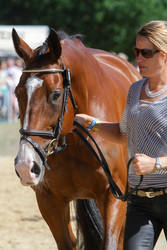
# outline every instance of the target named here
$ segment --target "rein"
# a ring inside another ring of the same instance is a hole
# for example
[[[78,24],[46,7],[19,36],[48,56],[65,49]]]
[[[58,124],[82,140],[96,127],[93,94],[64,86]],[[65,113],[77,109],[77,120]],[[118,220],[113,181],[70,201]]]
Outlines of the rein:
[[[136,191],[141,184],[143,179],[143,175],[140,176],[140,180],[138,185],[134,186],[136,187],[134,188],[129,191],[128,184],[128,176],[130,164],[131,164],[134,158],[135,157],[130,158],[127,164],[127,181],[125,190],[124,195],[116,183],[113,179],[108,165],[102,152],[94,139],[87,129],[82,126],[82,125],[75,121],[74,120],[74,125],[83,131],[91,140],[95,146],[96,150],[97,148],[98,155],[95,150],[90,143],[85,137],[79,130],[75,128],[73,131],[77,134],[90,150],[93,154],[102,167],[108,179],[109,185],[110,183],[110,188],[112,192],[114,197],[118,199],[123,201],[127,201],[129,197],[132,192]]]

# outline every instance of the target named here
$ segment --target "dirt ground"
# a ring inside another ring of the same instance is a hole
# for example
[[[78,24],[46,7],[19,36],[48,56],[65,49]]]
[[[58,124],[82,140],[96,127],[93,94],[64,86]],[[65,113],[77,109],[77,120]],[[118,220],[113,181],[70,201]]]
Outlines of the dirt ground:
[[[57,249],[55,242],[52,236],[48,227],[42,218],[38,209],[36,202],[35,193],[31,188],[27,187],[23,187],[20,183],[14,171],[13,164],[13,157],[0,157],[0,221],[0,250],[53,250]]]
[[[23,187],[20,183],[14,171],[13,165],[13,161],[14,157],[9,156],[2,157],[1,155],[0,160],[0,174],[1,178],[0,183],[0,244],[0,250],[53,250],[57,249],[55,242],[50,232],[48,227],[42,218],[38,209],[36,202],[35,195],[32,189],[28,187]],[[167,245],[162,234],[159,240],[155,249],[158,250],[163,250],[167,249]]]

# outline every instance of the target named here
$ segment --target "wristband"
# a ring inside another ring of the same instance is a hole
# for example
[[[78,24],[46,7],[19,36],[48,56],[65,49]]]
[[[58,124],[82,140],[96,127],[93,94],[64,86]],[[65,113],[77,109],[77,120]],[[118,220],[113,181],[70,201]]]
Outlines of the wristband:
[[[162,163],[161,165],[160,161],[158,156],[155,160],[156,160],[155,164],[155,168],[158,170],[160,170],[162,167]]]
[[[100,120],[98,119],[96,119],[96,122],[92,129],[92,131],[93,131],[95,132],[99,130]]]
[[[90,126],[91,127],[86,128],[89,130],[90,130],[95,126],[96,122],[96,118],[93,118],[93,120]]]
[[[98,130],[100,122],[100,120],[95,118],[94,118],[91,124],[87,129],[90,130],[94,131],[94,132]]]

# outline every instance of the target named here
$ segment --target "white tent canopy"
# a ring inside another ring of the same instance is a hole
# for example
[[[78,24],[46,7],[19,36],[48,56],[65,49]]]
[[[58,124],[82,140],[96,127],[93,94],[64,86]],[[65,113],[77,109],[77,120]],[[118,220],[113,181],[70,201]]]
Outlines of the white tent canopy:
[[[12,56],[16,56],[16,55],[13,44],[12,37],[12,29],[15,28],[15,29],[19,35],[31,48],[35,48],[42,44],[45,40],[47,37],[49,32],[49,28],[48,26],[38,25],[37,26],[31,25],[17,26],[19,25],[0,25],[0,57]]]

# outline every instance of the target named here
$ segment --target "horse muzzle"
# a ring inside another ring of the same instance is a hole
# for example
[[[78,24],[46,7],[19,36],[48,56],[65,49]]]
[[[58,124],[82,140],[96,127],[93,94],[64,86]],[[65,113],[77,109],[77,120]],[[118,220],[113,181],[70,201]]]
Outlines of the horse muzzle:
[[[45,169],[43,165],[43,163],[39,155],[33,149],[31,145],[25,141],[21,141],[21,142],[18,154],[16,158],[15,159],[15,169],[16,173],[20,179],[21,183],[25,186],[29,186],[38,185],[38,183],[42,181],[43,179]]]
[[[18,162],[20,163],[16,163],[15,168],[16,173],[18,177],[19,177],[22,184],[22,185],[27,186],[31,186],[36,185],[40,182],[41,178],[41,169],[39,165],[34,161],[32,163],[28,165],[23,162],[24,163]]]

